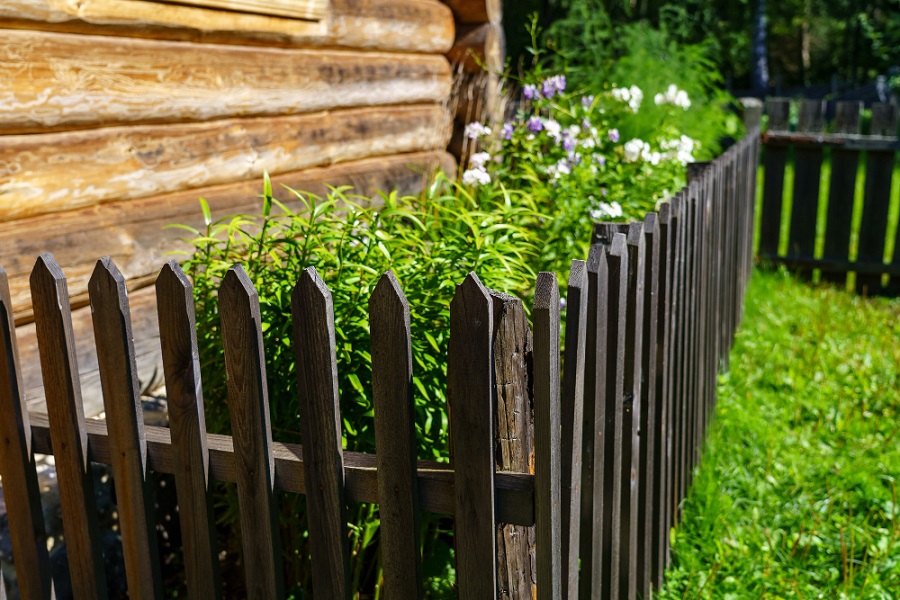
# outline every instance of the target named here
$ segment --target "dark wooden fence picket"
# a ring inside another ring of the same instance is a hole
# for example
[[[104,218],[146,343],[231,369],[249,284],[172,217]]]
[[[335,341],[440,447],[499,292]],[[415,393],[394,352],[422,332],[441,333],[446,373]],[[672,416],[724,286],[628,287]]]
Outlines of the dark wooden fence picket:
[[[284,596],[280,550],[280,537],[277,519],[278,513],[274,488],[275,478],[265,365],[258,294],[244,269],[239,265],[230,269],[223,280],[219,292],[219,310],[226,366],[229,407],[235,452],[245,466],[237,471],[237,486],[244,568],[248,599],[278,599]],[[310,459],[307,455],[304,461],[305,466]]]
[[[97,522],[97,512],[94,506],[94,477],[89,461],[80,384],[77,378],[78,370],[67,283],[64,274],[51,255],[45,254],[39,257],[31,273],[30,284],[47,408],[54,445],[54,455],[59,485],[60,503],[65,525],[66,546],[73,593],[77,598],[107,598],[107,584]]]
[[[129,596],[135,599],[162,598],[163,593],[155,526],[153,485],[148,477],[147,450],[128,299],[125,279],[111,259],[107,257],[98,261],[88,285],[94,331],[112,460],[112,465]]]
[[[372,366],[372,378],[378,472],[378,483],[382,565],[384,570],[384,593],[386,598],[417,598],[422,596],[422,567],[419,546],[419,493],[416,472],[416,444],[413,388],[412,346],[410,330],[410,307],[393,273],[389,271],[382,276],[369,301]]]
[[[46,536],[32,446],[32,432],[23,389],[12,307],[7,272],[0,266],[0,325],[3,347],[0,351],[0,452],[0,469],[8,522],[12,524],[10,533],[13,556],[17,569],[20,597],[26,600],[49,600],[51,593],[50,565],[46,542]]]
[[[763,137],[765,156],[763,204],[760,219],[759,257],[763,262],[786,265],[806,279],[818,271],[822,280],[845,286],[849,272],[855,273],[856,291],[861,294],[891,295],[900,290],[900,250],[894,250],[892,258],[885,256],[889,236],[900,238],[900,233],[889,231],[893,169],[900,151],[900,140],[897,136],[897,106],[884,103],[873,103],[870,132],[860,135],[862,103],[856,102],[837,102],[833,126],[825,121],[823,103],[819,101],[801,101],[796,131],[792,132],[783,117],[791,103],[785,99],[769,99],[769,129]],[[829,149],[831,172],[827,183],[828,209],[818,210],[824,150]],[[780,206],[786,192],[792,206],[785,253],[781,251],[783,222]],[[792,189],[784,190],[785,169],[793,155],[794,184]],[[854,206],[859,199],[863,203],[859,226],[854,223]],[[862,177],[863,198],[856,199],[856,188]],[[824,228],[819,227],[819,215],[824,212]],[[745,176],[745,185],[755,185]],[[886,287],[883,280],[886,276],[891,280]]]
[[[560,356],[561,305],[556,275],[544,272],[537,277],[531,327],[520,299],[485,288],[473,272],[458,287],[451,303],[447,382],[451,464],[417,460],[410,307],[393,273],[384,273],[369,301],[376,455],[342,450],[334,316],[330,290],[312,266],[301,273],[292,297],[293,337],[303,446],[272,440],[259,297],[249,277],[239,265],[225,274],[218,295],[233,436],[206,433],[191,283],[174,261],[164,266],[157,281],[157,303],[171,430],[143,425],[125,281],[109,259],[99,261],[89,287],[108,422],[83,419],[65,276],[49,255],[38,260],[31,282],[49,417],[25,412],[5,273],[0,268],[0,302],[5,349],[0,359],[0,456],[22,598],[46,599],[52,588],[32,453],[55,452],[73,577],[79,596],[104,598],[105,584],[92,503],[90,461],[113,465],[130,597],[161,597],[150,472],[175,474],[184,543],[185,576],[191,597],[219,598],[222,594],[209,492],[214,481],[237,483],[247,597],[284,598],[276,493],[282,491],[307,495],[313,597],[351,598],[347,501],[379,503],[385,598],[413,598],[424,594],[419,533],[421,510],[453,516],[459,598],[632,598],[652,596],[671,559],[669,540],[713,417],[718,373],[724,368],[743,310],[743,295],[751,271],[758,129],[754,124],[748,136],[711,163],[690,166],[688,186],[639,223],[596,223],[587,261],[573,260],[567,287],[565,363]]]

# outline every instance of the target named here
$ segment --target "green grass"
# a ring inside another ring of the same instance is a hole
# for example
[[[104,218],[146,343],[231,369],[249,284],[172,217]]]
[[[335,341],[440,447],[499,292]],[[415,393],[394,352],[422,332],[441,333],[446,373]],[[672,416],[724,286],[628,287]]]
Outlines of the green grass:
[[[900,598],[900,509],[898,490],[900,463],[900,300],[863,299],[837,290],[800,284],[783,273],[755,272],[749,291],[745,319],[732,353],[730,373],[721,377],[716,415],[692,489],[684,503],[684,523],[676,530],[673,560],[661,598]]]

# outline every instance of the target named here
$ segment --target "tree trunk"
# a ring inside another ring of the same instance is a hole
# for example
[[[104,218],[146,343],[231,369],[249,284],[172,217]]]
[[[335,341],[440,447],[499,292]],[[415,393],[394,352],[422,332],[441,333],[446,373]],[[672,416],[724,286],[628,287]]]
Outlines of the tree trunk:
[[[757,0],[757,6],[754,21],[753,55],[752,76],[753,91],[760,95],[766,95],[769,85],[769,77],[767,59],[766,9],[765,4],[765,0]]]

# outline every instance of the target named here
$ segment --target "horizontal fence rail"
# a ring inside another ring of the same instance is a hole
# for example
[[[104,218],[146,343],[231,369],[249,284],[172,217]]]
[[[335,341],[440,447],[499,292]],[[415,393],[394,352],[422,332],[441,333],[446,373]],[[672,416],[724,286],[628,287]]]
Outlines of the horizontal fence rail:
[[[278,599],[286,594],[277,519],[279,491],[306,494],[314,593],[317,598],[350,598],[347,501],[379,503],[384,592],[388,598],[415,598],[424,594],[419,529],[422,511],[453,516],[457,588],[460,598],[645,598],[661,585],[670,558],[669,535],[677,521],[715,404],[717,373],[726,366],[752,264],[753,215],[759,131],[755,129],[713,162],[690,166],[688,186],[639,223],[596,223],[588,258],[573,261],[562,303],[556,275],[542,272],[537,278],[530,324],[521,299],[491,290],[473,272],[458,286],[451,304],[447,383],[451,463],[416,460],[410,306],[393,273],[384,274],[369,300],[376,454],[343,451],[332,295],[314,267],[301,272],[292,299],[298,401],[305,445],[278,443],[270,423],[258,294],[239,265],[224,276],[218,297],[233,436],[206,433],[191,282],[174,261],[161,268],[156,287],[170,427],[145,426],[136,377],[128,298],[124,279],[110,259],[99,260],[89,287],[107,416],[106,421],[84,420],[66,280],[50,254],[39,257],[30,282],[49,414],[29,414],[25,409],[7,279],[0,269],[0,305],[4,350],[0,356],[0,473],[9,514],[19,594],[26,599],[50,598],[51,575],[35,468],[35,454],[55,454],[74,597],[105,598],[108,594],[94,506],[90,462],[112,465],[123,541],[125,574],[130,597],[163,597],[151,472],[174,474],[184,543],[184,570],[190,597],[222,597],[221,580],[209,489],[215,481],[236,485],[247,596]]]
[[[799,100],[796,131],[790,131],[791,101],[782,97],[767,100],[768,127],[763,139],[765,160],[759,248],[759,256],[764,261],[786,265],[807,278],[818,269],[822,279],[845,287],[850,271],[856,274],[855,288],[859,293],[900,295],[900,226],[895,233],[888,230],[893,173],[900,149],[897,106],[885,103],[873,103],[868,134],[862,135],[862,102],[836,102],[835,119],[831,124],[825,118],[826,103],[816,100]],[[892,257],[884,257],[892,233],[894,238]],[[793,187],[788,185],[787,173],[793,173]],[[828,205],[823,212],[819,206],[823,201]],[[861,189],[862,197],[857,199],[857,188]],[[825,178],[825,166],[831,170]],[[858,224],[854,217],[859,210]],[[824,226],[819,214],[824,214]]]

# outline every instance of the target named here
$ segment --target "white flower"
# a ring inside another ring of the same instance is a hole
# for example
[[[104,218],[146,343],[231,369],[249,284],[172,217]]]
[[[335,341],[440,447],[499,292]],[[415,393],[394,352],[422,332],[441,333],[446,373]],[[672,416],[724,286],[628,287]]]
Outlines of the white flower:
[[[474,122],[467,125],[465,129],[465,136],[469,139],[477,139],[482,136],[486,136],[491,134],[491,129],[479,122]]]
[[[562,137],[562,128],[559,122],[558,122],[553,119],[547,119],[543,121],[544,129],[549,137],[558,143]]]
[[[590,211],[591,218],[595,220],[599,220],[605,217],[614,218],[618,218],[623,216],[624,212],[622,207],[619,203],[615,201],[611,203],[600,202],[598,208]]]
[[[462,180],[465,185],[474,186],[490,184],[491,180],[490,175],[482,168],[472,168],[464,172],[462,176]]]
[[[561,159],[554,165],[547,168],[547,172],[550,177],[550,182],[555,182],[563,176],[571,174],[571,168],[565,160]]]
[[[574,125],[569,126],[566,131],[567,135],[573,138],[577,137],[581,133],[581,129],[578,125],[572,124]]]
[[[664,156],[660,152],[647,152],[645,157],[652,165],[657,166]]]
[[[471,167],[475,168],[479,168],[483,169],[485,165],[492,157],[486,152],[480,152],[472,155],[469,162]]]
[[[678,89],[676,85],[672,84],[667,89],[664,95],[661,93],[654,96],[654,101],[657,105],[666,104],[671,104],[686,110],[692,105],[686,91]]]
[[[629,102],[631,97],[629,89],[625,88],[618,88],[614,87],[611,91],[612,96],[616,99],[623,102]]]
[[[629,89],[631,98],[628,102],[629,106],[635,114],[638,112],[644,96],[642,90],[633,84]]]
[[[695,140],[683,134],[679,139],[663,141],[660,145],[662,150],[667,151],[664,158],[678,160],[681,164],[685,165],[694,161],[693,152],[697,144]]]
[[[641,154],[646,144],[642,140],[635,138],[625,143],[623,147],[624,151],[624,160],[627,162],[635,162],[641,158]]]

